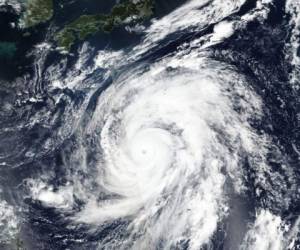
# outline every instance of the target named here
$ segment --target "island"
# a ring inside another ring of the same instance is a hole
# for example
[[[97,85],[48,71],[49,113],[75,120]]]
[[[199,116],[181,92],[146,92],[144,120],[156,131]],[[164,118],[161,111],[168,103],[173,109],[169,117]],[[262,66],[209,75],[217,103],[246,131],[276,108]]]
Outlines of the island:
[[[59,47],[64,50],[68,51],[77,39],[80,40],[84,40],[88,36],[96,33],[100,31],[107,32],[111,32],[115,28],[122,25],[136,23],[144,21],[149,18],[153,15],[154,0],[125,0],[115,5],[111,10],[110,14],[99,14],[83,15],[79,17],[73,21],[67,24],[55,35],[55,39]]]

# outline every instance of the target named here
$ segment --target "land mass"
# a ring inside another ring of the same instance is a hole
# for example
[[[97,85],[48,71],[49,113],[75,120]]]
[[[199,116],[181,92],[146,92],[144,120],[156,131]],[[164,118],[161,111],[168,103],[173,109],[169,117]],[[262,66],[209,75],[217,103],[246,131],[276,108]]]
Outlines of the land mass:
[[[28,0],[26,4],[26,10],[23,19],[25,29],[36,25],[40,23],[45,22],[51,19],[53,15],[53,0]]]
[[[153,15],[154,0],[127,0],[115,5],[112,9],[110,13],[106,15],[105,14],[83,15],[79,17],[70,23],[66,24],[63,29],[56,33],[55,38],[59,47],[63,49],[68,51],[77,39],[80,40],[84,40],[88,36],[96,33],[100,31],[107,32],[111,32],[115,28],[124,24],[128,24],[141,22],[149,18]]]

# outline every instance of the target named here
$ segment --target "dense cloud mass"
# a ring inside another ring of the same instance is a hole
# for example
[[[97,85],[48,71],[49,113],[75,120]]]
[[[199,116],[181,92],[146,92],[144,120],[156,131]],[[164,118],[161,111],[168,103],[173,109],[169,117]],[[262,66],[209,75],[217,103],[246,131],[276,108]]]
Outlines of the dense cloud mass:
[[[273,0],[213,0],[184,0],[167,13],[152,19],[143,26],[124,27],[131,34],[139,37],[127,46],[107,45],[100,49],[93,45],[93,40],[79,43],[68,55],[58,53],[52,44],[50,27],[43,42],[34,46],[29,55],[34,58],[32,71],[10,80],[4,80],[0,87],[1,100],[0,117],[0,248],[9,249],[21,243],[27,249],[134,249],[138,250],[181,249],[283,250],[300,248],[299,228],[300,194],[299,166],[300,152],[299,114],[300,68],[300,2],[296,0],[279,1]],[[0,5],[16,3],[0,1]]]

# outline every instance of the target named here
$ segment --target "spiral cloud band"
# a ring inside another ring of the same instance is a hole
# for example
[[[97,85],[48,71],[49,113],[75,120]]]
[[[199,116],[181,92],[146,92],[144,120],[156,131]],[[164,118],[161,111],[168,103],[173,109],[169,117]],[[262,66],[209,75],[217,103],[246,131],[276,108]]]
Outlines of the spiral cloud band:
[[[153,19],[144,27],[125,27],[128,32],[143,32],[138,41],[123,49],[107,48],[95,49],[88,43],[81,44],[73,64],[72,59],[62,59],[59,63],[46,67],[48,61],[40,59],[35,74],[47,79],[49,98],[46,107],[37,105],[37,110],[30,119],[29,125],[35,132],[36,124],[41,124],[46,137],[23,149],[31,172],[20,176],[21,198],[29,227],[41,237],[50,238],[43,249],[156,250],[193,250],[206,249],[277,250],[294,249],[300,223],[298,215],[299,185],[296,166],[299,151],[297,142],[285,127],[296,130],[290,123],[296,123],[294,93],[298,87],[298,30],[291,27],[291,33],[282,44],[273,37],[286,37],[286,33],[280,33],[286,21],[277,26],[266,26],[267,20],[278,3],[274,0],[258,0],[253,2],[242,0],[189,0],[160,18]],[[8,219],[17,220],[17,211],[4,203],[0,208],[0,228]],[[293,1],[287,1],[285,13],[290,13],[292,27],[298,27],[299,12]],[[8,235],[15,237],[19,221],[11,224]],[[288,54],[273,62],[278,48],[285,50]],[[290,68],[284,60],[291,60]],[[36,137],[34,132],[30,138],[30,142]],[[14,149],[9,155],[22,150]],[[272,45],[276,46],[274,50],[269,50]],[[45,225],[51,229],[42,230]],[[39,237],[34,244],[39,245]],[[10,213],[1,212],[8,209]],[[52,235],[56,237],[53,244]]]
[[[262,149],[255,144],[261,140],[250,127],[248,120],[249,116],[260,116],[260,99],[249,88],[244,86],[246,80],[233,69],[202,56],[184,56],[174,55],[156,63],[149,68],[138,69],[121,77],[101,95],[90,123],[85,129],[83,137],[96,136],[97,140],[94,144],[97,152],[97,174],[96,181],[99,185],[99,192],[110,198],[100,199],[96,194],[88,197],[86,207],[74,216],[75,221],[93,224],[101,224],[125,218],[130,221],[126,229],[130,235],[122,246],[115,246],[113,242],[107,243],[107,249],[124,248],[131,244],[132,249],[149,249],[149,245],[154,248],[164,241],[166,249],[179,247],[189,241],[190,249],[197,249],[208,242],[217,227],[218,222],[225,217],[228,209],[225,187],[227,177],[232,182],[237,192],[241,192],[243,186],[241,178],[242,172],[241,160],[245,153],[253,155],[252,160],[254,164]]]

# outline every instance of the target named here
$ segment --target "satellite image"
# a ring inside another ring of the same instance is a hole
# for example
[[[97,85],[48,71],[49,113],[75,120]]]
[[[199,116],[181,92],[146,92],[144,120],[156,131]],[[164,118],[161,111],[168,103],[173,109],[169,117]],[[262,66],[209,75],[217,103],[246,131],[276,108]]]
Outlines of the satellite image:
[[[0,0],[0,250],[300,250],[300,0]]]

